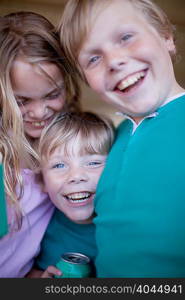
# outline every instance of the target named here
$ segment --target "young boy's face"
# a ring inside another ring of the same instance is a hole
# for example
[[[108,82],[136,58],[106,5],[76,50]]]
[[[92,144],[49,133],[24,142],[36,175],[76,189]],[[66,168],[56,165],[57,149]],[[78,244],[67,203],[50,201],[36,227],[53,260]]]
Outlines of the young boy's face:
[[[101,95],[103,99],[113,105],[119,110],[131,116],[136,119],[146,115],[152,112],[164,102],[166,98],[174,95],[180,91],[180,88],[176,82],[174,76],[173,68],[169,51],[175,51],[175,47],[172,38],[166,39],[161,37],[158,33],[155,28],[151,26],[144,15],[127,1],[121,0],[114,1],[98,14],[94,21],[93,26],[88,36],[79,53],[79,63],[90,86]]]
[[[94,205],[93,201],[95,194],[98,181],[105,164],[106,156],[98,154],[81,154],[80,138],[73,138],[67,145],[67,154],[65,151],[63,146],[57,148],[51,156],[48,161],[43,164],[42,172],[45,186],[45,190],[49,195],[51,200],[57,208],[63,212],[68,218],[77,223],[88,223],[92,218],[94,210]]]

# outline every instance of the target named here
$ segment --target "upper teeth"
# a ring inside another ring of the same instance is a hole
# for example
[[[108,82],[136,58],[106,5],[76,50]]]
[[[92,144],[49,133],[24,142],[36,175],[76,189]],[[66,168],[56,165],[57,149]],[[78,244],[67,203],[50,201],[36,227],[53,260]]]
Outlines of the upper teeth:
[[[145,76],[145,74],[142,70],[142,72],[140,72],[131,76],[125,80],[122,80],[119,84],[117,88],[120,90],[122,90],[135,83],[141,78]]]
[[[68,198],[72,200],[85,198],[89,197],[91,193],[89,192],[82,192],[80,193],[75,193],[67,195],[66,194],[67,198]]]
[[[44,126],[45,125],[45,121],[40,121],[42,122],[32,122],[32,126],[33,125],[36,127]]]

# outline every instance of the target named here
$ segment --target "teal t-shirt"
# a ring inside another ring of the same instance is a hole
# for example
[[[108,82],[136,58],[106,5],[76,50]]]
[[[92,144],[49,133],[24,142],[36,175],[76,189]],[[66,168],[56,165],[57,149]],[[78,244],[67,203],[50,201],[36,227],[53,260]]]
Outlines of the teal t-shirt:
[[[145,119],[132,134],[133,125],[130,120],[124,121],[118,129],[116,140],[111,150],[104,170],[98,185],[95,202],[95,210],[97,215],[94,221],[96,229],[97,257],[95,263],[98,277],[185,277],[185,95],[159,108],[155,117]]]
[[[81,253],[88,256],[91,260],[91,264],[93,269],[93,275],[94,273],[94,261],[96,254],[95,231],[95,227],[93,223],[89,224],[79,224],[75,223],[70,220],[60,211],[56,209],[49,224],[41,244],[41,251],[39,255],[36,260],[36,266],[40,269],[44,270],[50,265],[55,265],[60,259],[61,255],[67,252],[76,252]]]

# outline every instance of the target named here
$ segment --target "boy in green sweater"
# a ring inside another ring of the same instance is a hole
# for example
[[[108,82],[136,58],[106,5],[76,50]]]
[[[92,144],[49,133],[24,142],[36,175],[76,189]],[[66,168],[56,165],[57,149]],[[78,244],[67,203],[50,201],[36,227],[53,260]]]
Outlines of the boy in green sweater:
[[[101,177],[95,200],[95,210],[97,215],[94,221],[96,228],[96,237],[98,253],[95,263],[98,277],[185,277],[185,191],[184,187],[185,169],[185,162],[184,158],[185,146],[184,130],[185,126],[185,90],[177,82],[175,78],[172,60],[176,52],[173,33],[173,28],[164,12],[152,0],[68,0],[59,29],[62,43],[66,54],[71,64],[92,89],[99,93],[103,100],[115,106],[128,119],[119,126],[115,142],[109,156],[108,161]]]

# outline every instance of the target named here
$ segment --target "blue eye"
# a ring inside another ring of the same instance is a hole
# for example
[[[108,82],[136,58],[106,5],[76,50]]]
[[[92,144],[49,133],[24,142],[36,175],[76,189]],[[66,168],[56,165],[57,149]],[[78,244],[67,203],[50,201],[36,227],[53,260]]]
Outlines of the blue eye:
[[[132,34],[124,34],[126,35],[122,36],[122,41],[126,41],[130,39],[132,36]]]
[[[102,165],[102,162],[100,161],[91,161],[86,164],[89,166],[97,166]]]
[[[99,56],[95,56],[91,58],[90,57],[89,64],[93,64],[93,63],[97,62],[97,61],[99,58]]]
[[[54,165],[53,166],[52,168],[56,169],[60,169],[65,167],[65,164],[63,163],[58,163]]]

